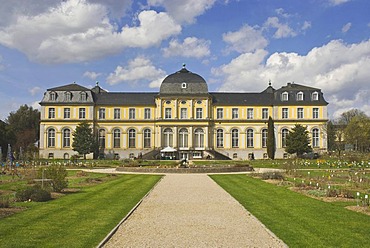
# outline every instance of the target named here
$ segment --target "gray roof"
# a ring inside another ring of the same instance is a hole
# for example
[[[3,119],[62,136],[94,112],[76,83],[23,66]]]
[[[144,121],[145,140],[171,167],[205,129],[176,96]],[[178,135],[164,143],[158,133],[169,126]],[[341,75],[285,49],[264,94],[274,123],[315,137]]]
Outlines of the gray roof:
[[[209,93],[212,95],[214,105],[226,105],[230,106],[237,105],[246,105],[253,106],[251,105],[264,106],[268,106],[273,104],[273,94],[267,93],[224,93],[217,92],[213,93]]]
[[[180,70],[166,77],[161,84],[160,89],[160,94],[208,94],[208,87],[206,81],[199,75],[188,71],[185,67]]]
[[[99,94],[95,94],[96,104],[99,105],[109,105],[128,106],[126,105],[133,106],[140,106],[144,105],[153,106],[155,105],[155,98],[158,94],[159,93],[153,92],[146,92],[148,93],[142,92],[137,92],[139,93],[133,92],[125,93],[117,92],[111,93],[105,92],[103,92]]]
[[[89,91],[91,90],[87,88],[82,86],[75,83],[70,84],[66,85],[53,88],[47,89],[47,91]]]

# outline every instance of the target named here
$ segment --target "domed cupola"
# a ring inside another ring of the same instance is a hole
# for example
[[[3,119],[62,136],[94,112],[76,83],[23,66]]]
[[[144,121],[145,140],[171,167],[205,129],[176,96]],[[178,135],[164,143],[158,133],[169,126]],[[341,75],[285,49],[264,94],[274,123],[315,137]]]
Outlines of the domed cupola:
[[[184,64],[182,69],[166,77],[163,81],[160,87],[160,94],[208,94],[208,87],[206,81],[202,77],[197,74],[191,72],[186,69]]]

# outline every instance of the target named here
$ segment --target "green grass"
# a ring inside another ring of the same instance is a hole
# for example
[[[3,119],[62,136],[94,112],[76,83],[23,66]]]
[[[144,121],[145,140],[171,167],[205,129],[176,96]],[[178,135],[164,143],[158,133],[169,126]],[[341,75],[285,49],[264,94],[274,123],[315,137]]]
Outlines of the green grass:
[[[116,177],[112,180],[97,185],[84,188],[77,193],[73,193],[52,201],[44,203],[24,203],[25,205],[29,204],[30,209],[24,211],[6,218],[0,219],[0,247],[95,247],[109,232],[136,204],[154,185],[162,176],[132,175],[122,175]]]
[[[210,177],[228,192],[290,247],[367,247],[370,243],[370,216],[354,212],[343,208],[343,204],[329,203],[324,202],[301,195],[288,189],[267,183],[260,180],[243,175],[215,175]]]

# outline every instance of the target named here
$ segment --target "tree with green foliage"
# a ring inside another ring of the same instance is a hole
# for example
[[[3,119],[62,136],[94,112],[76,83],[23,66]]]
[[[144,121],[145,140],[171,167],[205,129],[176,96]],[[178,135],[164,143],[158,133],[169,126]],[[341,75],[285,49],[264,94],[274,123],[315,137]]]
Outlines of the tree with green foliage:
[[[270,115],[268,121],[267,138],[267,152],[268,156],[270,159],[274,159],[275,157],[276,145],[275,140],[274,123],[274,122]]]
[[[365,115],[357,115],[359,116],[354,116],[350,121],[346,127],[344,131],[345,136],[345,140],[346,142],[354,145],[354,149],[357,151],[364,152],[368,151],[370,147],[370,118]]]
[[[0,120],[0,146],[1,148],[0,161],[2,161],[6,158],[7,152],[8,144],[10,144],[9,134],[9,130],[10,128],[8,124]]]
[[[21,147],[24,153],[30,150],[35,151],[35,143],[39,140],[40,126],[39,127],[40,119],[40,113],[37,109],[33,109],[31,106],[23,105],[15,112],[11,112],[8,117],[6,121],[10,128],[10,131],[8,137],[9,143],[13,145],[15,151],[19,151]]]
[[[285,151],[290,154],[294,154],[294,153],[298,156],[296,157],[300,157],[306,152],[311,152],[312,150],[310,143],[309,133],[307,130],[307,128],[299,124],[296,124],[288,134],[286,138],[286,146]]]
[[[88,154],[96,151],[97,145],[96,139],[95,139],[94,135],[93,130],[90,126],[90,124],[86,121],[82,121],[84,122],[79,123],[74,132],[73,133],[73,140],[72,147],[74,151],[76,151],[86,159],[86,154]]]

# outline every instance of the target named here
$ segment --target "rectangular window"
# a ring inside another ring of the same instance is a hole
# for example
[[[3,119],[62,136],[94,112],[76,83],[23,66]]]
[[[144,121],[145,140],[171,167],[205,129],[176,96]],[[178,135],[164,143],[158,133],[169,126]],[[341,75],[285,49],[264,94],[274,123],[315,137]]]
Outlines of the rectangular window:
[[[99,111],[99,119],[105,119],[105,108],[100,108]]]
[[[144,111],[144,119],[151,119],[151,109],[149,108],[145,108]]]
[[[114,119],[117,119],[115,120],[120,119],[121,119],[121,110],[119,108],[115,108],[114,111]]]
[[[64,119],[69,119],[70,117],[70,108],[64,108]]]
[[[170,108],[165,108],[165,119],[171,119],[172,117],[172,109]]]
[[[282,119],[288,119],[289,117],[288,112],[288,108],[282,108]]]
[[[49,108],[48,114],[48,118],[50,119],[54,119],[55,117],[55,108]]]
[[[135,109],[134,108],[130,108],[129,111],[129,119],[135,119]]]
[[[313,108],[313,119],[318,119],[319,117],[319,108]]]
[[[86,117],[86,112],[85,108],[79,108],[79,119],[85,119]]]
[[[297,118],[299,119],[303,119],[304,117],[304,112],[303,108],[298,108],[297,111]]]
[[[217,119],[223,119],[223,108],[217,108]]]
[[[202,119],[203,118],[202,115],[202,108],[196,108],[196,119]]]
[[[263,108],[262,111],[262,119],[268,119],[269,115],[269,113],[268,108]]]
[[[181,108],[180,118],[183,119],[187,119],[187,109],[185,108]]]
[[[232,111],[232,119],[238,119],[238,108],[233,108]]]
[[[247,111],[247,119],[253,119],[254,117],[254,113],[253,108],[248,108]]]

